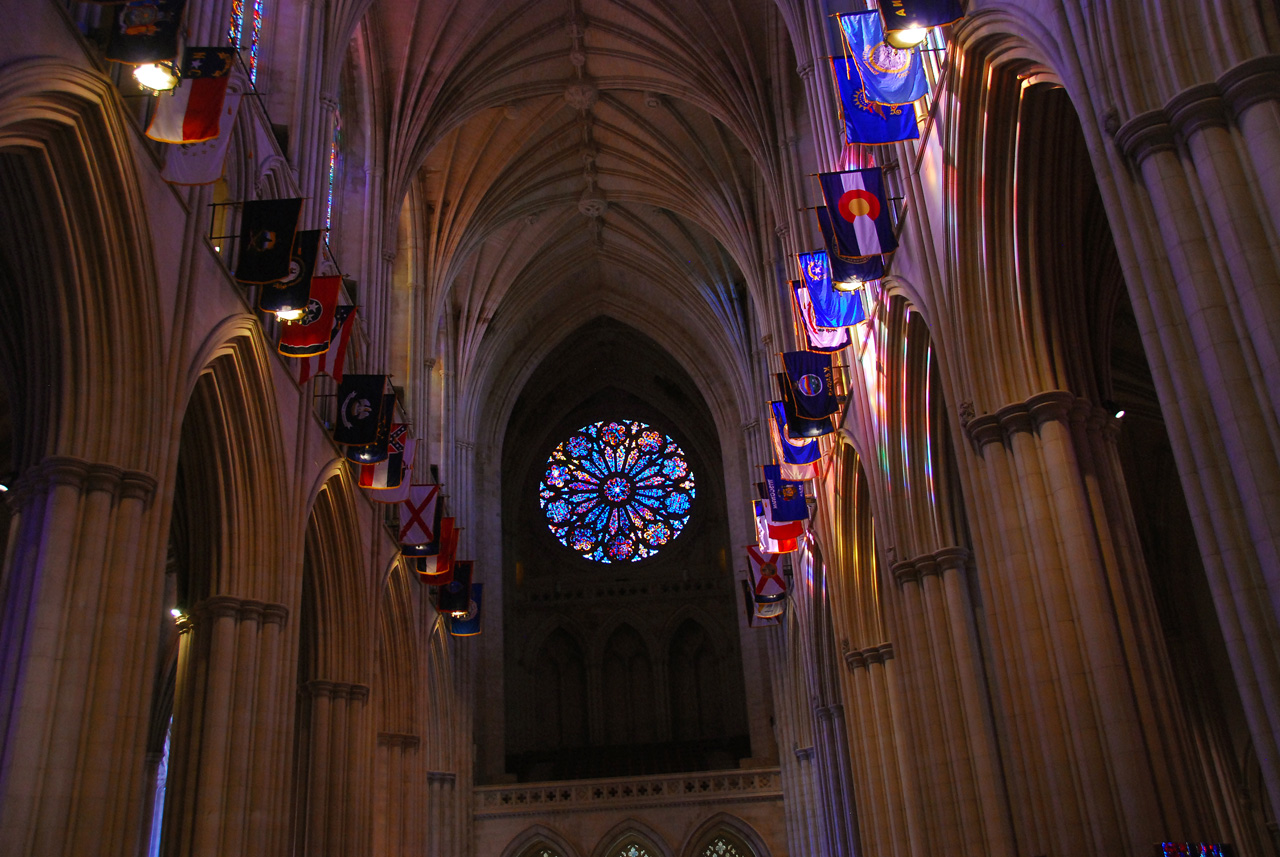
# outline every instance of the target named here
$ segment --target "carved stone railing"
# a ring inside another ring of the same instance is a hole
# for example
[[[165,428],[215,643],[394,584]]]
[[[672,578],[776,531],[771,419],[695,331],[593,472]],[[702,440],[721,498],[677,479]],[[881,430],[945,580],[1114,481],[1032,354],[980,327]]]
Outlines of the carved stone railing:
[[[475,788],[474,811],[476,818],[553,812],[570,812],[633,807],[648,807],[672,804],[771,801],[782,797],[780,768],[765,768],[670,775],[525,784],[514,786],[484,786]]]

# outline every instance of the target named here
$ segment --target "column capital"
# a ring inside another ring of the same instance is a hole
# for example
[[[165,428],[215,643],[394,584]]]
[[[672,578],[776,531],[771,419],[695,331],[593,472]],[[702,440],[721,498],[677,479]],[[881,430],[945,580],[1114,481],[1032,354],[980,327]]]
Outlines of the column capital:
[[[1068,421],[1077,397],[1066,391],[1055,390],[1038,393],[1028,399],[1025,406],[1031,417],[1037,430],[1047,422],[1055,421],[1064,423]]]
[[[918,581],[919,576],[914,560],[902,560],[891,565],[890,570],[894,579],[900,586],[906,583]]]
[[[342,699],[360,702],[367,700],[369,693],[368,685],[319,679],[307,681],[304,687],[312,698]]]
[[[429,783],[438,783],[450,785],[456,784],[457,774],[452,772],[434,771],[427,771],[427,778]]]
[[[1236,117],[1257,103],[1280,98],[1280,55],[1270,54],[1249,59],[1229,69],[1219,77],[1218,84],[1232,113]]]
[[[148,504],[154,495],[157,485],[155,477],[145,472],[129,470],[110,464],[90,462],[73,456],[48,456],[40,462],[24,471],[10,487],[8,501],[19,505],[35,493],[53,486],[68,486],[78,490],[110,493],[114,498],[139,499]]]
[[[179,622],[180,629],[187,630],[206,621],[229,617],[239,621],[251,620],[261,625],[271,624],[284,625],[288,615],[288,608],[284,605],[220,594],[208,597],[191,608]]]
[[[1115,134],[1114,140],[1124,156],[1138,167],[1151,155],[1161,152],[1171,152],[1175,150],[1175,138],[1173,128],[1169,123],[1167,114],[1162,110],[1152,110],[1137,115],[1123,124]]]
[[[989,414],[984,414],[980,416],[974,416],[964,425],[964,429],[970,440],[980,452],[988,444],[1003,441],[1003,433],[1000,423],[996,416]]]
[[[414,748],[420,745],[421,740],[419,735],[408,733],[384,732],[380,731],[377,735],[378,745],[405,748]]]
[[[972,554],[970,550],[964,547],[952,546],[935,551],[934,556],[941,571],[964,570],[967,566]]]

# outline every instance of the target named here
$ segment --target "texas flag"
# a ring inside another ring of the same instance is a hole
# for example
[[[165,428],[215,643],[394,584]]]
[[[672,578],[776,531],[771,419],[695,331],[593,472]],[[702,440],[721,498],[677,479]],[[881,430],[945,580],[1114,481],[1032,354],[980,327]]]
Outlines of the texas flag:
[[[847,257],[859,257],[893,252],[897,247],[887,200],[884,193],[880,167],[874,167],[861,170],[818,174],[828,210],[832,213],[831,222],[835,235],[839,255]]]
[[[182,70],[180,85],[170,93],[159,94],[156,98],[156,110],[146,131],[147,136],[161,142],[180,144],[196,143],[215,138],[220,134],[225,98],[237,54],[236,49],[221,47],[195,47],[187,49]]]

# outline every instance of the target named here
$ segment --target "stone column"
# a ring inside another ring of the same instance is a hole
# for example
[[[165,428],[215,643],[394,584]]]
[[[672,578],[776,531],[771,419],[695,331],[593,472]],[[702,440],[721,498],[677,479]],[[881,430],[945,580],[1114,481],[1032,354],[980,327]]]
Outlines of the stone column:
[[[422,835],[422,821],[424,813],[421,807],[422,798],[417,763],[419,755],[420,737],[414,734],[379,732],[377,738],[377,766],[379,773],[375,790],[373,816],[375,824],[374,854],[402,854],[423,853],[426,843]]]
[[[360,684],[312,679],[303,688],[310,701],[309,746],[299,776],[305,778],[299,789],[305,842],[296,843],[297,853],[327,857],[366,855],[371,852],[372,842],[369,765],[373,749],[372,735],[367,723],[368,686]]]
[[[1218,832],[1208,829],[1207,814],[1189,787],[1195,776],[1182,738],[1185,730],[1176,709],[1147,702],[1172,696],[1162,685],[1168,675],[1162,649],[1154,647],[1148,635],[1135,631],[1154,610],[1148,597],[1125,581],[1147,573],[1138,561],[1123,558],[1112,533],[1127,524],[1091,496],[1089,485],[1099,477],[1078,445],[1071,422],[1075,396],[1054,390],[969,421],[966,428],[980,458],[972,460],[985,606],[993,640],[997,715],[1010,737],[1004,756],[1012,783],[1009,793],[1019,846],[1029,853],[1052,853],[1069,847],[1110,854],[1144,855],[1152,842],[1173,839],[1218,841]]]
[[[10,532],[0,585],[0,820],[0,855],[135,854],[144,799],[145,727],[155,643],[154,630],[163,590],[163,558],[156,545],[157,521],[150,503],[157,483],[150,475],[67,457],[51,457],[24,473],[3,499],[11,509]]]
[[[428,838],[427,857],[453,857],[461,852],[458,847],[459,836],[456,827],[459,815],[454,810],[454,805],[457,801],[456,774],[449,772],[432,771],[427,774],[428,784]],[[465,825],[470,823],[469,811],[461,821]]]
[[[286,789],[289,749],[284,739],[292,706],[291,680],[281,661],[281,639],[288,613],[284,606],[220,595],[207,598],[179,620],[180,641],[175,691],[168,788],[162,838],[167,855],[269,854],[285,841],[289,802]]]

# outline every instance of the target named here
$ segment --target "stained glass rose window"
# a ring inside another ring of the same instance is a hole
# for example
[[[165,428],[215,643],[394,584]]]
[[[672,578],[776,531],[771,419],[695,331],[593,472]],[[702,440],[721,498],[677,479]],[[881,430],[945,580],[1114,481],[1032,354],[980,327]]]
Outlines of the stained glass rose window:
[[[672,438],[640,421],[602,421],[583,427],[555,448],[548,461],[546,473],[539,487],[539,499],[552,533],[561,543],[591,560],[607,563],[637,561],[654,555],[678,535],[688,521],[695,492],[695,481],[684,452]]]

